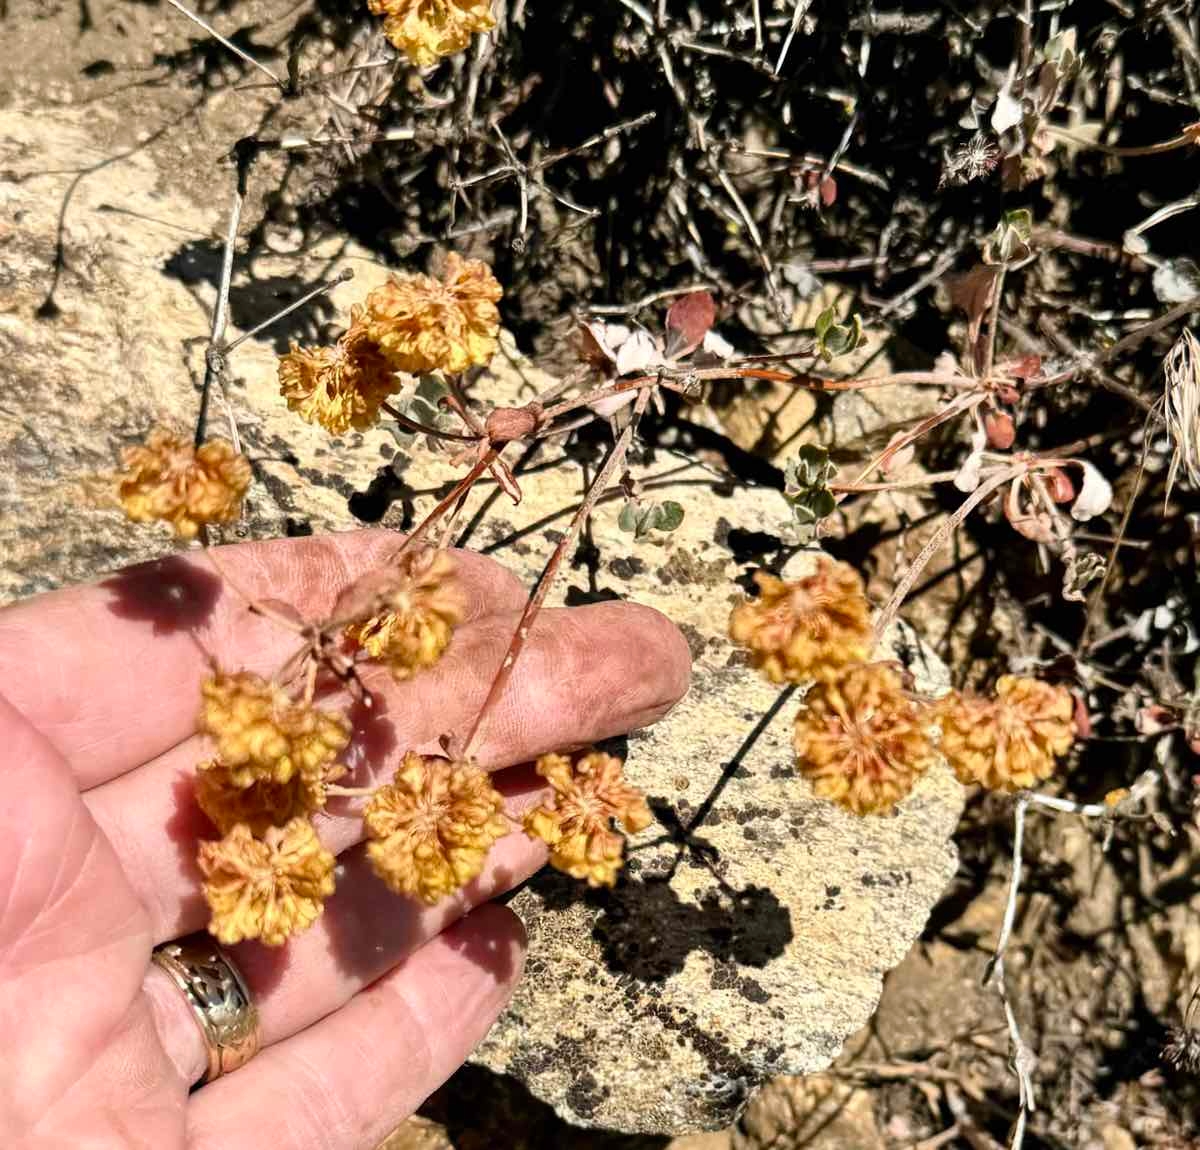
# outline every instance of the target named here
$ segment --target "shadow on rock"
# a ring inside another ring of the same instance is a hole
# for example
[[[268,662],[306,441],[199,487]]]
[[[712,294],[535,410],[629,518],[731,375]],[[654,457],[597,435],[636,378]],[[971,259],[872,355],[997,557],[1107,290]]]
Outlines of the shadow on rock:
[[[666,878],[631,879],[627,877],[612,891],[588,891],[581,896],[586,905],[599,912],[591,934],[602,947],[604,962],[610,971],[648,982],[661,982],[681,972],[691,951],[703,950],[719,962],[760,968],[781,954],[794,936],[790,912],[770,890],[753,885],[742,890],[716,887],[702,895],[698,902],[683,901]],[[543,871],[529,884],[543,899],[546,909],[563,909],[581,898],[577,883],[554,872]]]

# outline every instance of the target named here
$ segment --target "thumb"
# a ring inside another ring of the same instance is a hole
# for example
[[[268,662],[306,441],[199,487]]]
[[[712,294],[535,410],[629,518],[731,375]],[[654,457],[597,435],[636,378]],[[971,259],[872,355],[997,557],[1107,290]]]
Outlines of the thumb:
[[[0,1105],[7,1123],[32,1124],[90,1067],[140,992],[151,947],[147,915],[128,884],[115,852],[84,804],[67,763],[40,733],[0,694],[0,744],[3,767],[0,794],[0,1032],[6,1036],[0,1052]]]

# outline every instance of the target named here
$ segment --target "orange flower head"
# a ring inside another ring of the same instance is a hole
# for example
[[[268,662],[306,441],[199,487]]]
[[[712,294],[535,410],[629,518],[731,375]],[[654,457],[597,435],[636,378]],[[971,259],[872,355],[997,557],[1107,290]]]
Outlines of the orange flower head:
[[[858,815],[889,813],[911,790],[936,757],[928,732],[932,721],[929,708],[906,695],[898,672],[885,664],[868,664],[849,669],[838,682],[819,682],[808,691],[796,720],[794,741],[800,772],[811,781],[815,795],[837,802]]]
[[[866,660],[871,643],[870,611],[858,573],[850,566],[821,555],[815,573],[790,583],[761,571],[754,576],[760,592],[758,598],[746,600],[734,608],[729,624],[730,638],[749,649],[753,663],[774,683],[835,679],[846,666]]]
[[[507,833],[508,827],[502,813],[503,801],[485,773],[465,763],[458,763],[408,752],[391,782],[375,790],[364,809],[364,823],[369,840],[367,851],[372,867],[390,889],[433,905],[480,875],[492,844]]]
[[[245,788],[262,779],[286,785],[297,773],[314,782],[329,779],[335,758],[349,743],[352,726],[346,717],[295,701],[277,685],[249,672],[227,674],[219,671],[202,683],[203,702],[198,727],[216,740],[218,755],[232,785]]]
[[[293,344],[291,350],[279,360],[278,373],[281,394],[286,400],[289,409],[298,413],[307,423],[318,423],[333,435],[343,435],[350,429],[367,430],[375,424],[384,401],[402,385],[385,357],[361,327],[352,326],[334,346],[305,349]]]
[[[298,816],[283,827],[268,827],[261,838],[255,838],[245,824],[238,824],[219,841],[201,843],[197,862],[204,877],[203,891],[212,913],[209,929],[222,944],[231,945],[247,939],[257,939],[269,946],[281,946],[290,936],[309,927],[322,912],[324,900],[334,892],[334,855],[322,847],[310,822]]]
[[[396,680],[404,680],[437,663],[449,644],[454,628],[463,618],[465,605],[461,587],[455,578],[455,561],[447,551],[441,549],[425,551],[403,559],[404,568],[399,581],[386,595],[386,608],[364,620],[350,624],[345,631],[346,637],[370,656],[385,663]]]
[[[209,440],[196,449],[191,440],[164,428],[153,429],[145,444],[125,449],[122,453],[124,472],[117,476],[118,498],[127,517],[134,522],[160,520],[170,523],[180,539],[194,539],[202,525],[236,522],[251,479],[251,467],[245,456],[236,452],[230,443],[221,439]]]
[[[1053,774],[1057,759],[1066,754],[1074,740],[1074,704],[1069,690],[1034,678],[1006,675],[997,680],[995,697],[990,699],[954,692],[939,704],[938,717],[942,732],[941,750],[961,782],[1011,792],[1033,787]]]
[[[354,318],[379,346],[395,370],[418,375],[438,371],[458,375],[471,366],[486,366],[498,347],[499,312],[496,306],[503,292],[487,264],[477,260],[465,260],[452,252],[447,259],[442,280],[419,274],[393,279],[370,293],[362,309],[355,309]]]
[[[442,57],[456,53],[467,47],[473,34],[487,32],[496,25],[491,13],[491,0],[367,0],[371,14],[385,16],[384,32],[393,45],[407,56],[410,62],[420,68],[435,64]]]
[[[623,762],[614,756],[592,750],[569,757],[559,754],[543,755],[535,767],[553,789],[547,801],[526,813],[523,823],[526,834],[548,843],[551,865],[577,879],[586,879],[590,887],[612,886],[623,863],[623,838],[612,829],[615,822],[632,834],[644,829],[654,820],[643,795],[623,778]]]

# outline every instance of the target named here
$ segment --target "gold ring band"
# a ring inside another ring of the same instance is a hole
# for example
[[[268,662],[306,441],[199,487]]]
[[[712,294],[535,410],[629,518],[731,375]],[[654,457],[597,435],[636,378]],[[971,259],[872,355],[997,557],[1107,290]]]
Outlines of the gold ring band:
[[[244,979],[232,961],[208,934],[198,933],[182,939],[163,944],[152,952],[152,961],[165,971],[184,996],[201,1031],[206,1049],[208,1065],[200,1084],[209,1082],[244,1065],[258,1050],[259,1038],[258,1013],[250,998]]]

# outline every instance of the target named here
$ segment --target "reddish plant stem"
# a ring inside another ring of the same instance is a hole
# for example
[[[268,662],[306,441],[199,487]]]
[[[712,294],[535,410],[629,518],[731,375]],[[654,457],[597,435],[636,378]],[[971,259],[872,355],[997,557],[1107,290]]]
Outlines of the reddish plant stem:
[[[638,395],[630,421],[620,435],[587,491],[565,534],[556,547],[531,594],[499,668],[465,741],[461,757],[468,760],[477,747],[486,717],[502,695],[510,679],[515,665],[524,648],[534,622],[556,577],[563,560],[578,538],[584,523],[623,462],[633,438],[636,426],[650,399],[652,388],[645,385]]]
[[[448,431],[424,424],[404,415],[385,400],[380,406],[384,411],[403,427],[412,432],[425,434],[437,439],[475,443],[482,437],[475,435],[466,435]]]
[[[491,466],[500,452],[499,448],[492,446],[479,458],[468,473],[455,486],[447,496],[443,498],[391,556],[387,561],[393,563],[423,539],[450,507],[460,500],[464,498],[480,475]]]
[[[957,397],[946,408],[923,420],[913,428],[888,445],[850,484],[842,485],[843,490],[856,488],[861,484],[879,467],[883,465],[898,452],[941,424],[979,405],[986,397],[986,393],[981,391]],[[972,381],[975,386],[979,386],[979,381]]]
[[[983,481],[938,529],[921,550],[896,588],[875,623],[873,645],[877,645],[894,620],[902,603],[935,552],[977,506],[993,492],[1027,470],[1027,465],[1021,465],[1003,470]]]

